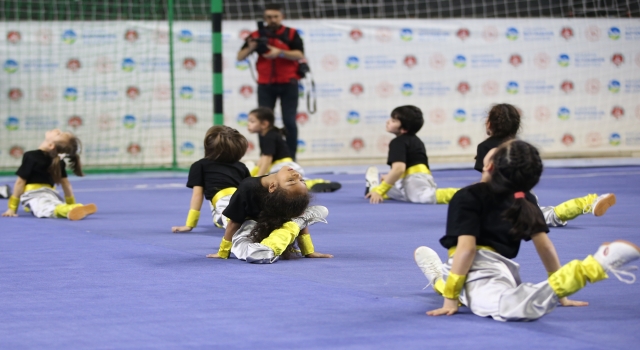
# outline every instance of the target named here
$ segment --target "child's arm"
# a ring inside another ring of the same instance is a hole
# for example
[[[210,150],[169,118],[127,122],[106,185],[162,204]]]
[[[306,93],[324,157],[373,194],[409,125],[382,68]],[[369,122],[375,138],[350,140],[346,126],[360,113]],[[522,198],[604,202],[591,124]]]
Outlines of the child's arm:
[[[216,258],[227,259],[229,255],[231,246],[231,242],[234,235],[239,229],[243,225],[230,219],[229,219],[225,233],[220,245],[218,253],[213,254],[209,254],[205,257],[210,258]]]
[[[445,297],[443,307],[426,313],[431,316],[450,315],[457,313],[459,300],[458,299],[459,293],[462,289],[468,272],[474,260],[476,252],[476,237],[469,235],[463,235],[458,237],[457,246],[453,258],[452,266],[446,281],[443,296]]]
[[[532,240],[539,256],[549,276],[558,271],[561,267],[557,253],[553,244],[546,233],[542,232],[532,236]],[[566,297],[559,299],[560,304],[564,306],[584,306],[588,305],[588,302],[570,300]]]
[[[191,231],[194,226],[196,228],[199,217],[200,211],[204,197],[203,192],[203,187],[199,186],[194,186],[193,188],[191,201],[190,205],[190,209],[187,220],[185,226],[173,226],[171,231],[175,233],[180,232],[187,232]]]
[[[370,198],[370,203],[375,204],[382,203],[384,194],[391,188],[392,188],[396,181],[401,178],[406,169],[406,163],[402,162],[394,162],[392,164],[390,172],[386,175],[381,183],[377,186],[371,189],[369,193],[364,198]]]
[[[17,210],[20,203],[19,197],[24,193],[24,189],[26,184],[26,180],[18,176],[14,185],[13,194],[9,197],[8,208],[2,215],[4,217],[17,217]]]
[[[308,258],[333,258],[333,255],[329,254],[325,254],[318,252],[316,252],[312,242],[308,227],[305,227],[299,234],[296,240],[301,251],[302,255]]]
[[[258,163],[259,170],[256,176],[268,175],[273,160],[273,156],[271,155],[261,155],[259,160]]]
[[[60,184],[63,190],[64,195],[66,204],[75,204],[76,202],[74,196],[72,187],[68,179],[69,178],[62,178]]]

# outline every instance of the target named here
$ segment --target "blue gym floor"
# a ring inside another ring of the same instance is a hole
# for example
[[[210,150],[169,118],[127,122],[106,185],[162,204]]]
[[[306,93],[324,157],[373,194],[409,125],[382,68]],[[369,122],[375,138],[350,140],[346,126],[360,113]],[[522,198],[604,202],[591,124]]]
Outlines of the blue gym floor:
[[[446,253],[437,241],[444,234],[447,206],[410,204],[391,201],[373,206],[363,199],[364,175],[324,175],[329,179],[343,182],[343,188],[335,193],[315,195],[314,203],[329,207],[328,225],[314,225],[311,232],[317,251],[336,255],[334,259],[301,259],[278,262],[272,265],[255,265],[236,260],[205,259],[206,254],[216,252],[223,232],[212,225],[205,202],[200,225],[190,234],[173,234],[170,227],[184,224],[191,193],[185,186],[186,172],[171,175],[97,176],[71,179],[79,202],[98,204],[99,213],[79,222],[36,218],[20,210],[19,218],[0,218],[0,348],[108,349],[179,348],[459,348],[466,349],[499,348],[631,349],[640,343],[640,282],[630,286],[613,278],[585,288],[573,297],[591,303],[585,308],[559,308],[538,321],[526,323],[502,323],[473,315],[464,307],[455,317],[427,317],[424,312],[439,307],[443,300],[429,288],[422,290],[427,281],[413,261],[413,250],[422,244],[432,247],[445,259]],[[542,205],[552,205],[589,193],[615,192],[619,202],[600,219],[586,214],[563,228],[553,228],[550,233],[563,263],[594,253],[602,242],[623,238],[640,244],[640,232],[637,219],[640,212],[640,167],[612,167],[608,168],[547,169],[536,191]],[[531,243],[524,243],[519,258],[523,281],[540,282],[547,277]],[[479,173],[471,170],[433,171],[440,187],[460,187],[479,180]]]

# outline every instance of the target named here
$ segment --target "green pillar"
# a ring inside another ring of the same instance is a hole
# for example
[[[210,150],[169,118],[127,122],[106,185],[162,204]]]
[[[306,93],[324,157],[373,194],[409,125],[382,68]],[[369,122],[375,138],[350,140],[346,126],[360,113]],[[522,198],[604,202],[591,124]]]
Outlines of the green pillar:
[[[224,124],[223,105],[223,91],[222,58],[222,24],[223,0],[211,0],[212,41],[213,69],[213,104],[214,114],[213,121],[214,125],[220,125]]]
[[[175,95],[174,66],[174,58],[173,35],[174,7],[174,0],[168,0],[168,15],[169,37],[169,53],[170,75],[171,106],[171,119],[172,141],[172,168],[176,170],[178,166],[177,157],[177,149],[176,126],[176,118]]]

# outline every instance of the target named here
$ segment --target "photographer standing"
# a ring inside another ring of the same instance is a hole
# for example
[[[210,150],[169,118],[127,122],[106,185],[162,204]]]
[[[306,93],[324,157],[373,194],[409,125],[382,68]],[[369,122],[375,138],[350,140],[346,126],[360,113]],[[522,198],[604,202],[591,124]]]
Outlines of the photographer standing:
[[[276,99],[280,98],[283,122],[286,130],[287,145],[294,159],[296,154],[297,144],[297,133],[296,117],[298,102],[298,61],[304,58],[304,50],[302,40],[295,29],[286,27],[281,24],[283,19],[282,7],[277,4],[266,4],[264,14],[264,21],[266,26],[250,34],[237,56],[237,60],[244,60],[255,51],[258,55],[256,66],[258,74],[258,86],[257,93],[259,106],[275,109]]]

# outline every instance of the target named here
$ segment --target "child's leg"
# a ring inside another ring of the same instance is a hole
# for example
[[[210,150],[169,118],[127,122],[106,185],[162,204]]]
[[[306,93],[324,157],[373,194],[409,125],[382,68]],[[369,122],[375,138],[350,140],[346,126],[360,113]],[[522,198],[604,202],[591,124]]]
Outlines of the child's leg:
[[[64,200],[52,189],[48,188],[41,188],[23,193],[20,199],[21,203],[25,209],[29,208],[33,215],[39,218],[53,218],[57,217],[55,211],[56,207],[59,205],[65,204]]]
[[[249,262],[262,263],[273,263],[279,258],[274,253],[272,249],[259,243],[255,243],[250,239],[249,235],[257,223],[252,220],[247,220],[242,225],[238,231],[233,236],[232,241],[231,254],[240,260],[245,260]]]
[[[562,203],[555,207],[554,206],[553,212],[558,219],[564,222],[574,219],[583,214],[591,213],[596,216],[600,216],[605,214],[609,207],[613,206],[616,202],[616,198],[614,194],[608,194],[610,193],[599,196],[596,194],[590,194],[586,196],[572,199]]]
[[[228,205],[232,195],[228,195],[230,196],[225,196],[218,199],[215,206],[210,202],[209,203],[211,209],[211,213],[213,222],[217,227],[226,229],[228,220],[222,213]]]
[[[432,175],[424,173],[418,173],[406,176],[402,181],[403,185],[404,193],[408,201],[415,203],[434,204],[444,204],[449,203],[452,197],[458,189],[450,188],[438,189]]]
[[[542,212],[545,219],[546,224],[550,227],[562,227],[567,225],[567,222],[560,219],[555,211],[555,207],[551,206],[546,206],[544,207],[540,206],[540,208]]]

